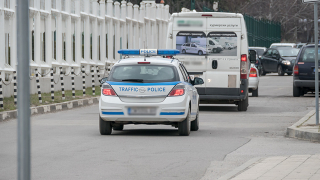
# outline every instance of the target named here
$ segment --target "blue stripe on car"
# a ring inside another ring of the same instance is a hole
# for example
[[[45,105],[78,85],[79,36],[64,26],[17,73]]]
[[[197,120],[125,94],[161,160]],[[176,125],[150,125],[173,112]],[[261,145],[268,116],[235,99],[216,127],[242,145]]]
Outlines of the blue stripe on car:
[[[184,112],[161,112],[160,115],[183,115],[186,113]]]
[[[102,112],[102,114],[107,115],[124,115],[124,113],[122,112]]]
[[[167,82],[151,83],[138,83],[132,82],[134,83],[124,82],[118,82],[108,81],[105,83],[108,83],[110,85],[120,85],[135,86],[156,86],[171,85],[175,85],[182,82],[179,81],[171,82]]]

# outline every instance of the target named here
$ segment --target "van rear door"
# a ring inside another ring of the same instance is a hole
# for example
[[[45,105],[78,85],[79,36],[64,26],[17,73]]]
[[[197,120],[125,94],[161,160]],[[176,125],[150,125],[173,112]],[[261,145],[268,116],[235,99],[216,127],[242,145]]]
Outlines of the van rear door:
[[[222,51],[211,52],[207,54],[206,79],[206,95],[239,95],[240,81],[240,73],[241,51],[242,44],[241,39],[242,34],[241,27],[241,18],[228,18],[206,17],[206,30],[207,38],[213,39],[221,45]],[[233,48],[229,48],[224,45],[227,44],[233,44]]]

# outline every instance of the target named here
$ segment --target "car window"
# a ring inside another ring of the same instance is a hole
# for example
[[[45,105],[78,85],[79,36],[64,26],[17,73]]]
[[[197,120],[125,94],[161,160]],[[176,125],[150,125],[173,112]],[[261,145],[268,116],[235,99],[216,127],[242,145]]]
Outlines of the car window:
[[[134,79],[142,80],[144,82],[166,82],[179,81],[179,76],[178,76],[176,68],[172,66],[158,65],[121,65],[117,66],[114,66],[112,69],[108,78],[108,81],[111,81],[122,82],[123,80]]]
[[[184,45],[189,47],[190,45],[191,44],[187,43]]]
[[[270,49],[266,52],[265,56],[268,57],[272,57],[272,51],[274,50]]]
[[[279,48],[278,50],[281,56],[284,57],[296,57],[298,54],[300,50],[301,49],[293,48]]]
[[[188,82],[187,74],[185,73],[181,65],[180,63],[179,68],[183,76],[184,81],[187,82]]]
[[[187,78],[187,82],[192,83],[190,82],[191,80],[188,72],[183,64],[181,64],[181,65],[183,69],[185,74],[186,74]]]
[[[191,44],[191,47],[196,47],[196,45],[195,44]]]
[[[209,45],[215,45],[215,43],[214,42],[210,40],[209,43]]]
[[[299,62],[313,62],[314,64],[315,60],[315,52],[314,54],[315,50],[314,47],[306,47],[308,48],[304,48],[299,58]],[[318,60],[320,60],[320,50],[318,50]]]

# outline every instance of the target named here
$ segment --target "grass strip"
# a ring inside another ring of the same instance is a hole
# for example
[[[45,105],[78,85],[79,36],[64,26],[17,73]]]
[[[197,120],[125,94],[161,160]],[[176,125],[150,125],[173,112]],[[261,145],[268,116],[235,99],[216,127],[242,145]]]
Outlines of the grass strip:
[[[62,93],[63,92],[59,91],[54,92],[54,101],[51,100],[51,93],[43,93],[41,94],[42,100],[42,104],[39,103],[38,94],[34,94],[30,95],[30,107],[34,107],[43,105],[47,105],[56,103],[60,103],[77,99],[82,99],[89,98],[93,97],[100,96],[101,92],[100,86],[96,86],[95,89],[95,96],[92,95],[92,87],[90,87],[86,88],[86,95],[84,98],[83,94],[83,90],[76,90],[75,93],[75,98],[72,97],[72,90],[66,90],[65,93],[65,100],[62,100]],[[5,98],[4,99],[4,108],[2,109],[0,109],[0,112],[14,110],[16,109],[16,106],[14,104],[14,99],[12,95],[11,97]]]

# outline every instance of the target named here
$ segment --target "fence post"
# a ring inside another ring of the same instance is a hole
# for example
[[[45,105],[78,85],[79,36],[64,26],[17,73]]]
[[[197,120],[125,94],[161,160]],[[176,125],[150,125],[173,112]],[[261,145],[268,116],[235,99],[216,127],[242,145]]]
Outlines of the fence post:
[[[91,67],[92,81],[92,91],[93,97],[95,94],[95,81],[94,68],[95,70],[94,66]]]
[[[64,87],[64,83],[63,76],[62,67],[60,67],[60,76],[61,84],[62,96],[62,100],[65,100],[65,94]]]
[[[74,69],[75,68],[71,67],[71,75],[72,89],[72,97],[75,98],[75,90],[74,77]]]
[[[40,83],[40,79],[38,69],[35,69],[36,77],[36,82],[38,94],[39,103],[41,104],[42,102],[41,92]]]
[[[1,71],[0,74],[0,109],[1,109],[5,108],[3,106],[3,95],[2,84],[2,80]]]
[[[50,69],[51,73],[50,71],[51,79],[51,100],[54,101],[54,79],[53,72],[53,68]]]
[[[16,71],[13,72],[13,76],[14,82],[13,80],[14,86],[14,104],[17,105],[17,83],[16,79],[17,75]]]
[[[82,76],[83,90],[83,96],[86,96],[86,89],[85,76],[85,68],[86,67],[82,66]]]

